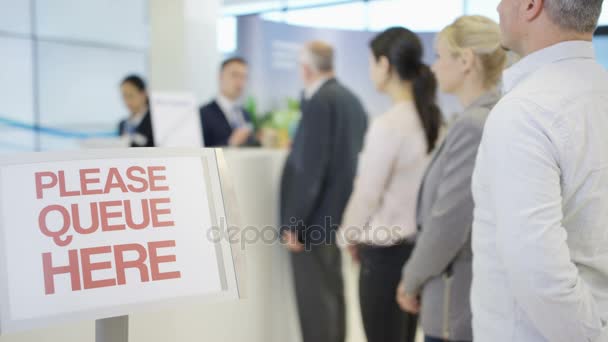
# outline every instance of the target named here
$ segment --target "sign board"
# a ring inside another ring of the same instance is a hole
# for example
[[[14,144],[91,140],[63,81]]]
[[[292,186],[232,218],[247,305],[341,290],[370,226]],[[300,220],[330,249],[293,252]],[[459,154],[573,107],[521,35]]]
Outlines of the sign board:
[[[207,149],[189,150],[133,149],[89,151],[85,153],[53,153],[22,155],[0,162],[0,297],[1,303],[0,328],[3,333],[74,319],[99,319],[122,315],[164,302],[217,298],[238,298],[237,283],[230,242],[209,233],[227,225],[217,155],[215,150]]]
[[[189,94],[175,93],[167,93],[155,92],[150,95],[152,122],[156,147],[203,147],[203,138],[202,129],[199,112],[193,95]]]

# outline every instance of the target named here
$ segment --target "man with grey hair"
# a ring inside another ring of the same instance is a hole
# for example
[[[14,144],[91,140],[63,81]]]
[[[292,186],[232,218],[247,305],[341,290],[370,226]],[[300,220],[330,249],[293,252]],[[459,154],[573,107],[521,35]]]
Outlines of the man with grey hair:
[[[608,72],[596,62],[591,41],[601,10],[603,0],[502,0],[498,8],[504,46],[523,56],[522,60],[505,72],[503,91],[505,95],[489,116],[480,148],[473,180],[473,193],[476,206],[473,227],[474,275],[472,293],[474,340],[498,342],[608,342]]]
[[[284,167],[281,188],[281,232],[283,240],[290,252],[303,342],[345,342],[345,309],[340,252],[335,243],[335,233],[351,193],[356,170],[357,158],[362,146],[367,123],[367,116],[358,98],[334,78],[333,48],[324,42],[312,42],[307,44],[300,57],[300,71],[305,87],[301,108],[302,118],[290,153]],[[284,338],[288,342],[294,339]]]

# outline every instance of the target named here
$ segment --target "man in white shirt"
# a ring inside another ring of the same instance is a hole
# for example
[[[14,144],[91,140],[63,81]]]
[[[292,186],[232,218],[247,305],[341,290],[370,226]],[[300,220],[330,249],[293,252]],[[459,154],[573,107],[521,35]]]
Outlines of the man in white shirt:
[[[489,116],[479,152],[473,182],[473,190],[476,207],[473,229],[474,271],[472,297],[474,340],[498,342],[608,342],[608,72],[596,62],[591,40],[601,12],[602,0],[503,0],[499,6],[504,45],[524,58],[504,74],[504,97]]]
[[[245,60],[238,57],[234,57],[223,62],[220,69],[219,82],[220,92],[215,100],[206,105],[200,109],[201,120],[205,146],[212,147],[255,145],[256,143],[254,136],[253,127],[251,123],[251,114],[246,111],[242,106],[240,101],[244,93],[248,77],[248,67]]]

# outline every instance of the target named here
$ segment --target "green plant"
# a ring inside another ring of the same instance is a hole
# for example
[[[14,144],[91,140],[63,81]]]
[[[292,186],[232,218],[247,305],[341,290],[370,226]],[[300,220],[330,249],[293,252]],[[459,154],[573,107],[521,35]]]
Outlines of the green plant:
[[[257,131],[263,128],[270,128],[276,130],[286,130],[292,138],[296,129],[300,119],[300,102],[292,98],[287,98],[285,102],[286,106],[285,108],[275,110],[267,112],[262,115],[258,112],[257,104],[254,98],[250,96],[247,99],[244,106],[247,111],[251,113],[252,117],[252,123],[256,131]]]

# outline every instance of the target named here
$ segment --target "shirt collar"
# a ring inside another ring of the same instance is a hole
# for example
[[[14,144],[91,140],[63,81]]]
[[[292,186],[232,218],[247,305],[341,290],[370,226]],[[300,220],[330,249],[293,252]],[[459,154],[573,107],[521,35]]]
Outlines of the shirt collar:
[[[503,77],[503,93],[508,93],[531,74],[543,66],[567,59],[584,58],[595,59],[595,54],[592,42],[586,41],[566,41],[551,46],[533,53],[525,57],[516,64],[504,72]]]
[[[239,104],[237,101],[233,101],[229,99],[225,96],[221,94],[219,94],[217,98],[217,102],[220,107],[220,108],[226,115],[230,115]]]
[[[147,107],[146,110],[130,117],[128,120],[128,123],[133,127],[138,127],[141,123],[148,112],[148,111]]]
[[[304,96],[306,100],[310,100],[320,89],[324,84],[330,80],[331,79],[327,77],[323,77],[315,82],[315,83],[305,89]]]

